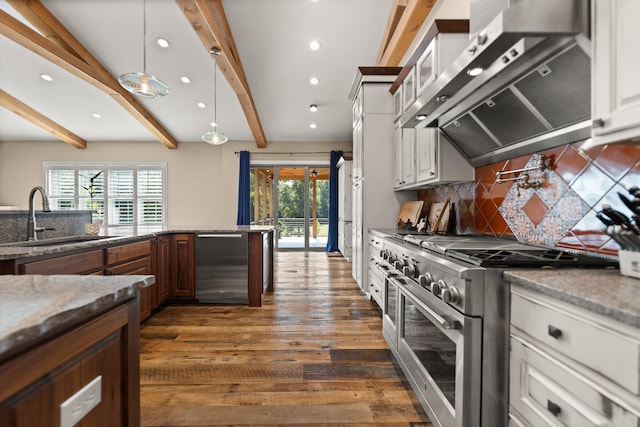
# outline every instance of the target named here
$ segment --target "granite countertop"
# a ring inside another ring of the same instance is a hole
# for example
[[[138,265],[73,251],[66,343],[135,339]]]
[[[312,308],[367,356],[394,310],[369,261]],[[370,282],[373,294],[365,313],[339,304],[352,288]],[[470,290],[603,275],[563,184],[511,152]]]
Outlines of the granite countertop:
[[[78,325],[92,317],[134,297],[137,290],[151,285],[156,282],[154,276],[93,276],[59,275],[48,276],[36,275],[0,275],[0,359],[17,350],[31,347],[43,338]]]
[[[504,276],[508,281],[526,288],[606,316],[634,327],[640,328],[640,279],[625,276],[621,275],[619,270],[594,269],[564,269],[560,270],[552,269],[540,269],[538,270],[514,271],[505,271]]]
[[[45,239],[34,242],[17,242],[0,244],[0,260],[19,259],[71,251],[81,249],[89,249],[102,247],[106,244],[120,244],[154,237],[165,234],[190,233],[262,233],[274,230],[274,226],[261,226],[251,225],[247,226],[237,225],[225,226],[199,225],[197,226],[167,226],[161,231],[122,236],[73,236],[51,239]]]

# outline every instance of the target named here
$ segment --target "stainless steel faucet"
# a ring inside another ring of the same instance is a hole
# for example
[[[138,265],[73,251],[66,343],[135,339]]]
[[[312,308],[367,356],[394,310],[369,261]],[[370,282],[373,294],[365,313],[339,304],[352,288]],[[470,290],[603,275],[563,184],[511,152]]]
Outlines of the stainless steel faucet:
[[[42,228],[37,228],[36,223],[35,213],[33,203],[35,193],[39,191],[42,197],[42,212],[51,212],[49,204],[49,200],[44,188],[40,186],[35,186],[31,191],[29,197],[29,213],[27,227],[27,241],[37,240],[37,232],[45,230]]]

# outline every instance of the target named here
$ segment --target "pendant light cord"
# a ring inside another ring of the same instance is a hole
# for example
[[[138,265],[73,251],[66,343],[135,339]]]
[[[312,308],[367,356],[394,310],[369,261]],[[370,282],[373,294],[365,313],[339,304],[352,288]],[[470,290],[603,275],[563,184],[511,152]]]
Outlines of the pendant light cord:
[[[214,131],[217,131],[217,78],[217,61],[214,55],[214,101],[213,105],[214,115]]]
[[[146,35],[146,0],[143,0],[143,72],[146,76],[146,42],[147,44]]]

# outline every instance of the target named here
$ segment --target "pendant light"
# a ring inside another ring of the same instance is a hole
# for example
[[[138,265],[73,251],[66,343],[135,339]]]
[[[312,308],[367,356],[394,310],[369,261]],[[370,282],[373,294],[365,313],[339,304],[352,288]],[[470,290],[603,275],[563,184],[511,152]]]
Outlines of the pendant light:
[[[217,131],[217,126],[216,115],[217,111],[216,100],[216,82],[217,68],[216,63],[215,56],[220,55],[221,51],[216,48],[211,48],[210,53],[214,55],[214,85],[213,120],[212,125],[214,129],[210,131],[205,132],[202,136],[202,140],[209,144],[216,145],[221,145],[228,141],[228,137],[225,135]]]
[[[165,96],[169,93],[169,89],[166,84],[152,75],[146,73],[146,0],[143,0],[143,72],[132,72],[123,74],[119,76],[118,81],[122,87],[132,94],[147,98],[155,98]]]

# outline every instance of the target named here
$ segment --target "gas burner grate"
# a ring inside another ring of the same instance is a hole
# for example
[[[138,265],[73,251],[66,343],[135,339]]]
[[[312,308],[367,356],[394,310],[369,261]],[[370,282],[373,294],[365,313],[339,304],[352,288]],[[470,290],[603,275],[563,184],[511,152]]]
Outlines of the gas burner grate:
[[[613,258],[552,249],[542,249],[520,250],[515,251],[498,249],[475,249],[471,250],[457,249],[446,251],[446,256],[478,266],[485,267],[500,267],[504,268],[525,267],[565,267],[588,268],[618,267],[618,261]]]

